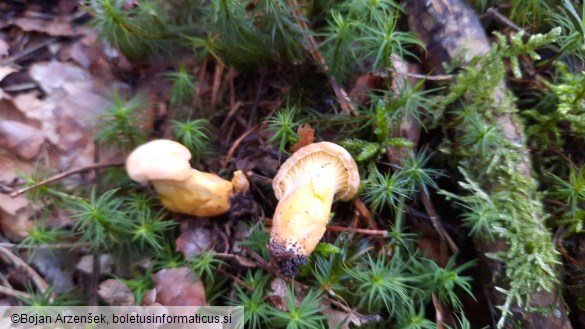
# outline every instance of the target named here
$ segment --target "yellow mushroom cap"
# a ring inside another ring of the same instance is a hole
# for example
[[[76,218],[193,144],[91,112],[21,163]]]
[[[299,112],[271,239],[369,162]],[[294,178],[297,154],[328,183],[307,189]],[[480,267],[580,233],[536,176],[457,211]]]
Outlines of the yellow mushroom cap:
[[[191,167],[189,161],[191,157],[191,153],[186,147],[179,143],[174,141],[163,139],[151,141],[140,146],[130,153],[126,161],[126,170],[131,179],[141,183],[145,183],[149,181],[160,180],[183,181],[190,177],[191,173]]]
[[[295,186],[300,181],[303,176],[310,175],[317,170],[324,169],[335,174],[336,185],[334,198],[344,201],[347,201],[354,197],[359,188],[360,180],[359,173],[357,165],[351,155],[342,147],[336,144],[329,142],[320,142],[307,145],[301,148],[292,155],[281,167],[278,173],[273,179],[273,188],[276,198],[280,200],[291,186]]]

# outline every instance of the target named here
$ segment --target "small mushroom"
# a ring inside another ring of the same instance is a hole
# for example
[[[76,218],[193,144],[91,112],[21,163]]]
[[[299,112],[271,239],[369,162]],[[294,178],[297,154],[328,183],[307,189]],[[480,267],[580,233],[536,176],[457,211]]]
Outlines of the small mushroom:
[[[149,142],[140,146],[131,152],[126,161],[126,169],[129,177],[140,183],[146,183],[151,182],[160,196],[162,204],[171,211],[197,216],[217,216],[228,212],[230,208],[230,198],[233,192],[233,184],[214,174],[199,171],[190,167],[189,161],[191,157],[190,151],[180,143],[169,140],[160,139]]]
[[[334,199],[347,201],[354,197],[358,190],[360,181],[357,165],[349,153],[341,146],[328,142],[321,142],[308,145],[301,148],[290,157],[282,166],[273,180],[273,188],[276,198],[280,200],[274,213],[270,240],[268,248],[271,254],[285,275],[294,277],[297,267],[307,262],[307,257],[315,248],[325,232],[331,209]]]

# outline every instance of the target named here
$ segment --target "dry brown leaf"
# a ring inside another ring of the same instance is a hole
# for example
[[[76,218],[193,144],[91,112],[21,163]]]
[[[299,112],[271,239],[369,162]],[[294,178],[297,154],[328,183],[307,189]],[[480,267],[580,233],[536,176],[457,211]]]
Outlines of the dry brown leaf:
[[[6,194],[0,192],[0,207],[2,211],[9,215],[13,216],[18,214],[18,212],[24,210],[28,205],[28,201],[25,196],[20,196],[13,198]]]
[[[292,152],[296,152],[300,148],[313,143],[314,139],[314,129],[308,124],[304,124],[304,125],[298,128],[297,133],[299,136],[299,141],[292,146],[291,149]]]
[[[41,127],[46,139],[53,145],[59,149],[58,163],[51,165],[62,171],[73,166],[83,166],[93,163],[93,133],[99,115],[104,113],[111,102],[114,86],[126,87],[122,84],[117,84],[110,73],[92,75],[87,71],[75,64],[53,61],[33,64],[29,71],[31,77],[38,82],[47,95],[44,99],[40,99],[38,94],[33,92],[21,94],[14,97],[14,103],[27,118],[34,119],[41,123]]]
[[[13,199],[9,195],[0,193],[0,228],[6,237],[14,241],[19,241],[27,236],[26,230],[32,229],[32,222],[28,220],[31,216],[31,210],[27,198],[23,195]],[[9,186],[20,179],[16,172],[23,172],[27,173],[31,171],[32,165],[22,162],[17,161],[12,157],[0,154],[0,182]]]
[[[40,84],[41,88],[47,93],[50,94],[63,87],[66,82],[78,82],[85,81],[92,78],[90,74],[85,70],[72,63],[53,61],[49,62],[42,62],[31,65],[29,72],[31,77]]]
[[[357,327],[361,327],[361,322],[357,316],[329,308],[324,309],[323,314],[327,316],[329,328],[349,329],[349,324],[352,323]]]
[[[77,270],[86,274],[93,274],[94,270],[93,262],[94,256],[90,254],[85,255],[77,262],[76,267]],[[100,254],[100,270],[102,274],[108,274],[112,272],[113,260],[112,256],[109,254]]]
[[[441,246],[441,241],[436,239],[432,239],[425,237],[420,237],[418,243],[418,248],[422,251],[423,255],[435,261],[439,266],[443,267],[447,264],[449,256],[446,251],[446,249]]]
[[[108,305],[113,306],[131,306],[135,305],[135,298],[132,292],[122,281],[115,279],[109,279],[100,283],[99,287],[98,292],[99,297]]]
[[[280,310],[285,311],[288,309],[285,298],[287,290],[286,283],[282,278],[277,277],[271,281],[271,292],[267,294],[266,298],[272,306]]]
[[[64,249],[37,248],[30,263],[47,282],[49,284],[54,287],[54,292],[59,293],[63,293],[70,290],[74,285],[73,280],[73,276],[75,269],[76,256],[75,252]]]
[[[0,122],[0,148],[4,148],[9,150],[18,156],[27,160],[31,160],[35,158],[40,151],[45,139],[41,130],[16,121],[4,120]]]
[[[14,198],[12,198],[8,195],[0,193],[0,229],[6,237],[13,241],[19,241],[28,236],[27,230],[33,229],[33,223],[29,220],[31,216],[31,210],[28,206],[28,201],[25,196],[21,196]]]
[[[377,74],[368,73],[360,76],[357,78],[354,86],[349,93],[349,97],[356,102],[361,105],[367,104],[370,100],[370,94],[372,90],[377,89],[381,90],[386,89],[384,78]]]
[[[215,232],[205,227],[201,222],[193,221],[189,221],[187,222],[183,222],[181,226],[181,233],[176,242],[176,250],[182,253],[186,259],[200,254],[202,250],[207,250],[211,249],[215,241],[218,241],[219,237]]]
[[[27,17],[19,17],[21,18],[16,18],[10,21],[5,25],[15,25],[24,31],[29,32],[38,32],[54,36],[71,36],[82,33],[84,29],[74,30],[70,22],[63,17],[57,17],[52,20],[48,20],[39,18]]]
[[[154,274],[156,294],[156,300],[154,301],[166,306],[206,306],[207,304],[204,285],[200,279],[196,279],[194,274],[185,267],[170,269],[164,269]]]

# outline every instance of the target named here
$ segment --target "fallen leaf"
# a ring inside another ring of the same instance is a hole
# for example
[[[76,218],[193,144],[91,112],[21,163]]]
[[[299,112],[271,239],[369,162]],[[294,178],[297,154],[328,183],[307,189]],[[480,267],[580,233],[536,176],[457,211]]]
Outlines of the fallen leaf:
[[[93,263],[94,255],[85,255],[77,262],[76,269],[86,274],[92,274],[94,271],[93,267]],[[102,274],[108,274],[112,272],[112,268],[113,262],[112,256],[109,254],[100,254],[100,270]]]
[[[115,279],[109,279],[100,283],[99,287],[98,292],[99,297],[108,305],[113,306],[131,306],[135,305],[135,298],[132,292],[122,281]]]
[[[156,297],[155,301],[165,306],[206,306],[205,288],[201,279],[196,279],[194,274],[185,267],[170,269],[164,269],[154,274]]]
[[[186,260],[187,259],[200,254],[202,250],[208,250],[212,248],[215,241],[218,241],[219,236],[211,230],[207,228],[201,222],[191,221],[183,222],[181,226],[181,233],[175,242],[176,246],[176,251],[182,252]]]
[[[27,231],[33,229],[33,223],[28,219],[31,217],[30,213],[25,208],[14,215],[9,215],[0,210],[0,228],[5,236],[12,241],[21,241],[29,235]]]
[[[349,329],[350,318],[350,314],[335,310],[328,307],[322,313],[327,316],[328,324],[330,328]],[[356,322],[351,322],[354,323]]]
[[[287,289],[286,282],[281,278],[277,277],[271,281],[271,292],[267,294],[266,298],[272,306],[285,312],[288,308],[285,298]]]
[[[439,266],[443,267],[447,264],[449,257],[445,249],[441,244],[441,241],[435,239],[431,239],[426,237],[420,237],[418,243],[418,247],[422,252],[423,255],[435,261]]]
[[[0,148],[4,148],[9,150],[18,156],[27,160],[32,160],[38,155],[45,140],[45,138],[41,130],[16,121],[5,120],[0,122]]]
[[[63,17],[57,17],[51,20],[29,17],[20,17],[9,21],[7,25],[14,25],[26,32],[38,32],[54,36],[71,36],[82,33],[84,29],[74,30],[72,27],[71,23]]]
[[[43,277],[48,283],[54,287],[56,293],[63,293],[69,291],[73,286],[73,275],[75,271],[75,263],[76,255],[68,250],[64,249],[37,248],[31,261],[31,263],[34,267]]]
[[[302,147],[313,143],[314,141],[314,129],[308,124],[304,124],[304,125],[298,128],[297,133],[299,136],[299,141],[297,141],[291,148],[291,152],[295,152]]]
[[[15,215],[22,210],[28,206],[28,201],[26,197],[21,195],[17,197],[13,198],[6,194],[0,193],[0,207],[6,214],[11,215]]]
[[[361,105],[367,104],[370,100],[370,94],[374,89],[383,90],[388,88],[385,85],[385,79],[377,74],[368,73],[360,76],[357,78],[354,86],[349,93],[349,97],[357,103]]]
[[[78,82],[85,81],[92,78],[90,74],[85,70],[72,63],[53,61],[48,62],[34,63],[29,70],[30,76],[39,83],[41,87],[46,93],[50,94],[63,87],[66,82]]]

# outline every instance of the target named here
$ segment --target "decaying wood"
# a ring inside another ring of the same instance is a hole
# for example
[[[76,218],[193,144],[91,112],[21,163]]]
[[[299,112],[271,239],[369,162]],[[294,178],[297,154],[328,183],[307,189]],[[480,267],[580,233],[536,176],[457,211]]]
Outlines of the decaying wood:
[[[444,74],[443,64],[452,62],[455,58],[467,63],[476,56],[486,54],[490,49],[490,43],[474,11],[462,0],[445,0],[440,4],[425,0],[411,0],[403,2],[411,30],[417,32],[426,46],[427,59],[422,59],[427,72],[434,74]],[[532,293],[530,307],[539,308],[546,308],[551,311],[546,314],[531,311],[527,308],[514,305],[509,309],[512,313],[509,317],[513,321],[508,321],[507,327],[517,326],[523,328],[555,329],[562,328],[567,329],[572,327],[568,320],[565,305],[559,291],[552,290]],[[483,256],[481,265],[486,267],[494,280],[488,289],[488,297],[494,305],[502,305],[506,297],[495,289],[496,286],[505,287],[505,265]],[[492,119],[506,138],[518,145],[522,144],[524,138],[520,124],[515,115],[511,113],[496,114]],[[490,243],[480,239],[475,240],[476,247],[481,254],[501,251],[507,248],[506,242],[500,239]],[[494,103],[485,105],[496,108],[502,105],[506,91],[506,84],[502,81],[494,93]],[[526,177],[531,177],[531,168],[529,160],[520,164],[519,172]],[[521,147],[520,152],[529,152],[525,147]],[[437,4],[443,9],[437,10]]]

